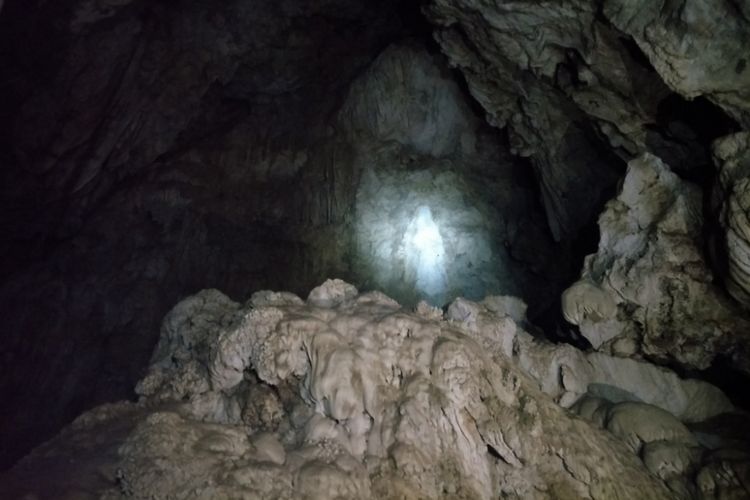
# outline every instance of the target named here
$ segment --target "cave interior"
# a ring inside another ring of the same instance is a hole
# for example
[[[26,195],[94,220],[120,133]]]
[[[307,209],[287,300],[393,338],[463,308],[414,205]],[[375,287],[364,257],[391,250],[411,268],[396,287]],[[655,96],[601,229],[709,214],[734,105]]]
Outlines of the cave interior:
[[[178,301],[211,288],[242,304],[262,290],[288,291],[303,298],[328,279],[341,279],[363,293],[380,291],[411,312],[429,310],[458,322],[456,298],[477,302],[492,296],[513,297],[523,311],[514,321],[545,345],[643,363],[719,388],[741,416],[750,406],[750,218],[742,197],[750,192],[750,71],[742,54],[750,54],[750,6],[721,0],[662,2],[661,11],[647,1],[572,0],[564,2],[437,0],[230,0],[219,3],[206,0],[0,0],[0,308],[4,322],[0,358],[0,484],[25,486],[21,458],[68,426],[77,416],[102,404],[143,399],[134,389],[157,357],[162,321]],[[662,478],[676,498],[721,498],[711,496]],[[736,462],[739,491],[749,494],[750,456]],[[685,477],[694,482],[709,467],[705,453]],[[486,444],[491,461],[509,462],[501,446]],[[428,498],[460,498],[444,491]],[[479,488],[462,499],[484,497]]]

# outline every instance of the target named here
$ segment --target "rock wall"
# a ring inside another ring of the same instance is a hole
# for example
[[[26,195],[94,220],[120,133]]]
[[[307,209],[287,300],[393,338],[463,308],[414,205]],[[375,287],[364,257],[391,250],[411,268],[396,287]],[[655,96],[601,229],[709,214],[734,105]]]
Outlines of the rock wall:
[[[54,7],[14,1],[1,16],[9,72],[2,91],[13,97],[2,105],[3,192],[0,302],[7,313],[7,339],[0,348],[0,392],[7,401],[0,428],[13,435],[13,446],[1,449],[5,466],[27,448],[94,403],[127,397],[147,362],[163,313],[180,297],[206,287],[218,287],[239,298],[266,287],[307,290],[328,275],[347,277],[366,286],[385,286],[413,304],[422,296],[414,269],[381,281],[380,268],[371,264],[372,232],[355,230],[362,218],[378,215],[396,192],[366,198],[378,184],[365,181],[383,175],[387,184],[411,191],[449,183],[451,201],[431,195],[437,217],[460,208],[445,258],[452,259],[477,242],[483,245],[479,258],[460,257],[464,263],[449,276],[450,288],[433,297],[440,304],[457,291],[479,297],[488,292],[535,294],[553,302],[554,292],[541,277],[549,252],[527,251],[550,244],[533,190],[504,149],[499,135],[482,122],[438,53],[413,40],[382,50],[408,33],[399,5],[343,2],[249,4],[238,0],[217,11],[206,1],[188,6],[98,1],[59,3]],[[60,49],[37,43],[38,64],[51,74],[45,79],[22,63],[22,37],[39,36],[32,18],[55,15],[60,22],[47,28]],[[561,289],[563,271],[550,278]],[[487,225],[502,210],[504,220]],[[412,218],[419,204],[405,208]]]
[[[681,94],[689,98],[704,95],[719,105],[745,128],[750,127],[750,71],[747,67],[747,56],[750,46],[746,35],[750,29],[750,7],[745,3],[736,3],[717,0],[699,3],[683,1],[659,5],[654,2],[642,1],[627,2],[603,1],[603,14],[617,28],[631,36],[647,56],[665,83]]]
[[[0,136],[1,185],[0,303],[7,322],[1,350],[0,391],[5,402],[0,422],[4,442],[11,434],[13,446],[2,446],[2,466],[93,403],[126,397],[148,361],[161,317],[178,298],[208,286],[219,286],[240,297],[260,288],[294,283],[306,290],[329,274],[347,275],[348,234],[340,229],[347,199],[331,204],[337,193],[352,191],[345,183],[333,183],[330,172],[349,149],[333,139],[327,118],[336,111],[350,81],[387,45],[405,34],[402,16],[392,4],[359,2],[227,2],[218,11],[212,2],[68,1],[58,3],[6,1],[0,19],[3,73]]]
[[[329,275],[347,278],[367,288],[383,288],[405,304],[425,297],[439,305],[459,294],[477,299],[489,293],[522,295],[535,313],[557,309],[558,292],[569,282],[606,200],[612,197],[629,161],[635,161],[619,197],[602,216],[600,251],[585,264],[584,279],[562,298],[566,316],[604,353],[704,369],[720,356],[747,371],[746,312],[721,291],[747,306],[747,240],[744,204],[746,149],[742,132],[718,140],[713,151],[719,176],[706,219],[698,191],[672,174],[710,184],[710,141],[748,127],[748,8],[733,2],[614,2],[599,0],[488,2],[445,0],[426,1],[423,19],[416,3],[392,1],[228,1],[219,10],[212,1],[68,0],[53,2],[13,0],[0,3],[0,91],[5,97],[0,104],[0,302],[8,333],[0,348],[0,395],[4,403],[0,427],[15,443],[0,450],[1,467],[90,405],[128,396],[147,363],[162,316],[178,298],[207,287],[218,287],[237,298],[262,288],[306,290]],[[706,227],[713,243],[711,267],[702,255]],[[437,46],[412,39],[433,31]]]
[[[719,275],[723,277],[727,290],[735,299],[746,307],[750,306],[750,282],[748,278],[750,259],[750,240],[748,214],[748,179],[750,175],[750,135],[746,132],[741,132],[716,141],[714,145],[714,156],[718,171],[718,178],[712,194],[712,222],[719,222],[711,233],[714,255],[714,261],[721,264],[718,268]]]
[[[617,197],[609,203],[600,217],[601,239],[597,253],[587,257],[581,279],[563,294],[564,315],[572,323],[577,324],[595,349],[623,356],[643,356],[659,362],[675,363],[688,368],[707,369],[718,354],[724,355],[742,370],[750,370],[746,337],[749,325],[747,317],[737,304],[724,294],[709,267],[703,253],[703,236],[702,195],[698,187],[680,179],[657,157],[646,155],[630,162],[627,173]]]
[[[600,208],[619,174],[616,157],[627,161],[644,152],[653,152],[682,172],[704,172],[710,168],[707,143],[738,125],[717,124],[701,132],[709,137],[701,139],[696,129],[709,117],[705,112],[690,125],[686,117],[670,116],[667,108],[675,93],[689,100],[704,95],[745,127],[746,121],[748,72],[743,62],[750,25],[745,11],[730,2],[613,2],[594,0],[576,0],[554,3],[529,1],[488,3],[471,0],[434,0],[426,5],[426,15],[437,26],[435,37],[449,59],[465,76],[471,93],[487,112],[489,123],[507,128],[516,154],[530,157],[542,190],[548,221],[553,234],[561,241],[577,234]]]
[[[609,197],[619,174],[617,159],[631,163],[618,200],[610,203],[600,217],[600,251],[584,265],[583,282],[570,289],[561,300],[569,322],[580,325],[594,347],[625,356],[640,356],[693,369],[706,369],[718,355],[747,371],[746,330],[748,315],[726,296],[723,287],[740,303],[747,302],[745,234],[742,196],[745,156],[741,129],[748,127],[748,74],[746,59],[750,29],[747,9],[732,2],[618,2],[587,0],[556,2],[480,2],[473,0],[433,0],[424,7],[426,15],[436,27],[435,38],[451,62],[465,77],[471,94],[487,113],[487,122],[507,130],[515,154],[529,157],[540,185],[548,223],[555,238],[563,242],[575,240]],[[700,189],[710,192],[715,169],[711,162],[711,142],[715,140],[714,159],[720,171],[711,213],[705,214]],[[714,248],[710,263],[704,256],[705,232],[711,234]],[[702,184],[694,187],[679,180],[673,173]],[[655,154],[668,168],[655,159],[643,160],[641,154]],[[633,170],[644,161],[653,166]],[[636,194],[641,187],[652,194]],[[593,321],[598,327],[582,326]]]

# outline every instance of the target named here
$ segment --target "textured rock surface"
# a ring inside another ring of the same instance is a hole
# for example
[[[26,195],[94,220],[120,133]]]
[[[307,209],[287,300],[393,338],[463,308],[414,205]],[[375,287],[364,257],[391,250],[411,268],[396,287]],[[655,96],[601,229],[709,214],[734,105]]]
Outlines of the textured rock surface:
[[[594,22],[595,6],[592,2],[566,2],[552,6],[536,2],[500,2],[492,5],[471,1],[431,1],[429,16],[440,28],[436,36],[443,50],[466,77],[472,94],[487,112],[490,122],[500,127],[507,126],[516,153],[531,158],[542,189],[548,221],[555,236],[560,239],[572,237],[595,215],[604,191],[615,182],[614,160],[603,153],[602,144],[587,131],[587,113],[599,119],[594,123],[615,146],[633,154],[645,141],[645,132],[639,125],[655,112],[656,101],[666,90],[658,79],[635,63],[608,28]],[[636,93],[632,81],[650,90]]]
[[[704,133],[713,139],[735,126],[726,121],[720,126],[706,126],[712,115],[709,108],[695,103],[697,120],[671,113],[672,103],[703,96],[717,104],[746,128],[750,71],[746,69],[750,24],[745,7],[721,0],[702,2],[680,1],[671,2],[586,0],[555,2],[520,1],[432,0],[425,9],[429,18],[437,26],[436,39],[451,61],[465,76],[472,94],[487,112],[489,122],[507,128],[516,153],[530,157],[541,186],[549,223],[556,237],[564,239],[575,235],[598,210],[604,193],[614,183],[612,156],[628,160],[645,151],[653,152],[682,172],[706,171],[710,163],[706,146],[698,136]],[[611,152],[609,157],[602,152],[604,143]]]
[[[622,439],[632,451],[639,456],[650,473],[663,480],[675,498],[693,499],[716,498],[743,498],[747,497],[748,468],[750,437],[743,431],[748,415],[744,413],[733,413],[733,406],[720,390],[702,381],[681,379],[671,371],[645,362],[597,353],[583,353],[568,345],[554,345],[533,338],[519,326],[523,324],[514,305],[508,297],[489,297],[479,304],[459,299],[448,308],[446,318],[480,343],[486,352],[509,358],[538,384],[543,392],[600,428],[605,428]]]
[[[368,288],[382,288],[410,305],[425,297],[437,305],[459,294],[477,299],[488,292],[523,295],[533,315],[557,309],[558,290],[578,269],[577,259],[595,243],[594,221],[629,159],[650,150],[683,176],[709,181],[709,141],[748,125],[747,7],[737,2],[496,1],[250,0],[148,2],[133,0],[0,1],[0,193],[0,307],[8,334],[0,345],[0,440],[0,468],[90,405],[126,397],[147,364],[161,317],[180,296],[214,286],[237,298],[267,287],[305,291],[327,276],[342,276]],[[587,337],[605,352],[704,368],[717,352],[732,357],[736,366],[745,366],[747,342],[731,335],[747,316],[720,298],[692,254],[703,243],[691,224],[692,248],[671,233],[659,237],[653,254],[672,263],[668,273],[691,276],[686,289],[672,290],[686,282],[657,279],[636,291],[637,276],[628,274],[627,297],[614,296],[598,276],[588,277],[562,299],[572,322],[599,321]],[[716,267],[734,298],[746,303],[745,181],[724,174],[712,213],[725,229],[716,233]],[[206,416],[219,406],[234,418],[274,421],[279,402],[259,391],[268,406],[245,412],[229,399],[203,401]],[[743,163],[739,135],[716,147],[715,156],[726,173]],[[586,387],[568,377],[568,387],[554,396],[567,405]],[[607,378],[597,361],[593,368],[577,371],[586,383]],[[693,393],[686,389],[668,404],[673,412],[696,412],[679,401]],[[414,41],[413,36],[428,38],[433,27],[439,47]],[[629,254],[638,272],[649,269],[647,261]],[[636,366],[608,360],[622,374]],[[447,70],[439,49],[459,71]],[[432,29],[418,13],[423,3]],[[617,233],[627,248],[631,232]],[[439,314],[423,303],[424,314]],[[529,160],[515,161],[508,151]]]
[[[233,0],[217,11],[211,2],[194,2],[185,7],[134,2],[63,1],[47,6],[18,1],[4,8],[0,23],[1,58],[9,72],[0,84],[7,98],[0,107],[0,181],[3,239],[0,243],[0,305],[8,314],[8,339],[0,348],[0,389],[12,410],[2,415],[2,429],[14,429],[14,441],[35,440],[94,403],[126,397],[148,361],[161,318],[177,298],[206,287],[219,287],[232,296],[246,296],[259,288],[289,288],[299,293],[330,275],[348,277],[364,285],[387,288],[403,301],[418,302],[414,265],[371,266],[372,235],[399,240],[419,208],[429,203],[443,228],[472,235],[463,239],[451,233],[446,259],[457,259],[446,278],[450,287],[431,297],[440,304],[456,291],[479,298],[486,293],[541,294],[543,308],[553,302],[564,275],[576,272],[571,266],[544,264],[556,257],[533,186],[505,150],[500,134],[482,121],[440,57],[416,42],[383,48],[406,33],[401,2],[249,2]],[[21,63],[25,48],[21,42],[41,34],[59,44],[27,43],[39,52],[34,60],[47,74]],[[357,221],[373,216],[389,233],[358,229]],[[388,205],[405,192],[432,193],[419,199],[402,199],[400,215]],[[32,23],[33,18],[60,20],[53,26]],[[1,449],[0,463],[7,464],[12,452]],[[397,247],[392,258],[408,259]],[[55,409],[42,403],[53,397]],[[440,220],[455,211],[455,220]]]
[[[706,369],[718,354],[728,356],[739,369],[750,370],[747,346],[748,321],[736,304],[715,284],[702,252],[702,196],[697,187],[680,179],[657,157],[645,155],[629,163],[628,171],[617,197],[608,203],[599,221],[601,235],[598,252],[586,258],[581,282],[566,292],[564,296],[565,317],[580,327],[582,333],[596,349],[623,356],[641,356],[654,360],[677,363],[685,367]],[[613,315],[612,303],[618,308]]]
[[[569,415],[538,390],[537,385],[502,355],[493,356],[450,323],[406,312],[398,304],[379,293],[353,294],[350,284],[330,280],[311,293],[307,304],[287,294],[256,294],[244,308],[211,289],[183,301],[167,317],[149,374],[140,384],[142,416],[117,451],[116,485],[104,497],[207,498],[249,495],[262,498],[492,498],[502,495],[518,498],[610,498],[614,491],[628,498],[670,498],[666,490],[616,438]],[[244,421],[241,416],[268,404],[267,397],[280,401],[278,420]],[[118,416],[96,410],[76,423],[85,435],[86,422],[116,421],[134,410],[126,405]],[[4,479],[6,486],[23,473],[21,466]],[[262,387],[270,388],[266,398],[247,397]],[[23,462],[31,468],[33,455]]]
[[[567,344],[556,345],[536,339],[522,328],[523,322],[507,306],[507,298],[491,297],[479,303],[458,299],[451,304],[446,313],[446,318],[476,339],[488,352],[509,358],[537,382],[543,392],[564,407],[569,407],[587,395],[602,398],[612,403],[629,401],[645,403],[659,407],[685,422],[699,422],[733,409],[732,405],[722,392],[708,383],[696,380],[684,380],[669,370],[645,362],[594,352],[585,353]]]
[[[689,99],[704,94],[721,106],[746,128],[750,126],[750,70],[747,66],[750,49],[750,6],[745,2],[727,2],[720,0],[697,2],[683,0],[675,2],[654,2],[643,0],[625,2],[605,0],[603,4],[603,14],[618,28],[632,37],[647,56],[663,80],[672,88]]]
[[[714,251],[715,263],[725,282],[725,286],[731,295],[746,307],[750,306],[750,134],[742,132],[717,140],[714,144],[714,156],[718,169],[718,179],[712,197],[712,204],[721,229],[714,233]]]
[[[572,409],[598,427],[604,427],[625,441],[634,453],[638,454],[651,474],[663,480],[676,498],[685,499],[722,498],[747,498],[747,492],[749,455],[745,450],[749,443],[746,438],[733,442],[725,436],[713,442],[713,446],[720,441],[723,451],[712,451],[712,445],[699,444],[698,433],[694,434],[668,413],[655,407],[639,403],[612,403],[603,399],[587,396],[579,401]],[[715,419],[701,425],[721,429],[721,424]],[[724,471],[717,475],[718,470]]]
[[[556,259],[536,193],[501,145],[499,134],[482,122],[439,56],[430,53],[418,43],[387,48],[353,85],[337,119],[339,128],[346,134],[359,177],[354,208],[353,274],[358,283],[367,288],[384,290],[403,303],[414,304],[424,297],[440,307],[458,295],[478,299],[488,294],[511,294],[537,298],[539,303],[550,302],[565,273],[567,257],[562,251]]]

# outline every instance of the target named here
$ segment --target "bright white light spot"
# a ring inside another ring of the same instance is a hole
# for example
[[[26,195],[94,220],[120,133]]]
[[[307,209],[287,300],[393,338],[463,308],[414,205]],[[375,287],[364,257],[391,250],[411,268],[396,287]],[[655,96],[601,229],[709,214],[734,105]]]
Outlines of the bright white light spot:
[[[420,219],[417,219],[417,223],[418,227],[416,235],[414,237],[414,244],[420,252],[424,252],[435,253],[441,251],[442,243],[442,239],[435,223],[431,220],[425,222]]]
[[[405,244],[407,271],[415,277],[417,288],[431,298],[437,298],[446,291],[445,252],[443,240],[437,225],[434,220],[430,208],[426,206],[420,206],[414,218],[410,223],[404,236]]]

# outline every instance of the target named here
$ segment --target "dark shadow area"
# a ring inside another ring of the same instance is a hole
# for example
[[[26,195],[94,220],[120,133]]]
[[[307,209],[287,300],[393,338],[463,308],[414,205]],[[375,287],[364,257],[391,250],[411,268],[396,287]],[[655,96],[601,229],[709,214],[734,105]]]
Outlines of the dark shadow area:
[[[669,164],[673,171],[685,179],[707,188],[711,183],[714,176],[714,169],[711,163],[711,143],[718,138],[740,130],[739,125],[721,109],[704,97],[698,97],[690,101],[675,93],[673,93],[659,103],[657,117],[658,123],[650,126],[647,135],[647,144],[656,155],[661,157]]]
[[[750,375],[734,368],[731,360],[724,356],[717,356],[710,367],[706,370],[698,374],[698,377],[721,388],[735,405],[740,408],[750,411]]]
[[[597,252],[600,237],[598,219],[606,204],[617,195],[619,178],[623,177],[626,170],[626,163],[609,149],[604,139],[598,135],[588,123],[580,123],[580,127],[592,146],[595,161],[612,169],[616,175],[609,184],[603,186],[597,197],[589,218],[570,239],[559,242],[557,252],[558,258],[554,264],[560,278],[553,295],[554,299],[551,303],[541,305],[529,304],[529,320],[542,329],[552,342],[568,342],[583,350],[590,348],[590,343],[578,333],[578,328],[567,323],[562,314],[561,299],[562,292],[579,278],[586,256]],[[539,179],[534,183],[539,186]]]
[[[702,95],[692,100],[687,100],[678,94],[674,93],[661,102],[658,109],[658,117],[660,125],[666,125],[675,121],[680,121],[688,125],[695,133],[700,143],[708,147],[713,140],[740,130],[739,124],[716,105]]]

